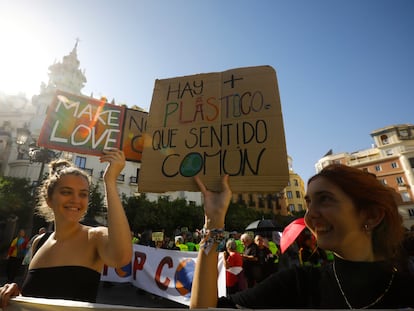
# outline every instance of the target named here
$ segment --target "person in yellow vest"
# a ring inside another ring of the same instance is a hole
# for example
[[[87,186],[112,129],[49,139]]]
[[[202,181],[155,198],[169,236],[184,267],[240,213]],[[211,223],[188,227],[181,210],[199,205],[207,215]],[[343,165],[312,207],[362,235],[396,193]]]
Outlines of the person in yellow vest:
[[[265,242],[272,253],[273,257],[273,259],[272,264],[269,264],[269,267],[270,273],[276,272],[278,270],[279,256],[279,250],[276,244],[276,243],[271,240],[267,240],[266,238]]]
[[[244,246],[240,239],[235,239],[237,253],[238,251],[241,255],[244,251]]]
[[[175,239],[175,245],[180,248],[180,251],[188,251],[188,247],[184,242],[184,238],[181,236],[176,236]]]
[[[234,240],[236,244],[236,251],[241,254],[244,252],[244,246],[240,239],[241,235],[242,234],[236,231],[232,231],[231,233],[230,231],[229,238],[235,239]]]
[[[136,236],[135,235],[135,234],[132,230],[131,232],[131,236],[133,245],[134,244],[139,244],[140,239]]]
[[[200,234],[198,230],[196,230],[193,234],[193,241],[195,244],[195,251],[197,251],[198,252],[200,248],[200,242],[201,238]]]
[[[194,243],[193,239],[193,235],[191,233],[187,233],[186,237],[186,241],[185,244],[187,245],[188,249],[188,251],[197,251],[196,247],[196,243]]]
[[[317,246],[316,239],[313,234],[306,230],[300,243],[299,256],[299,261],[301,266],[309,266],[320,267],[328,262],[327,255],[324,250],[323,250]]]

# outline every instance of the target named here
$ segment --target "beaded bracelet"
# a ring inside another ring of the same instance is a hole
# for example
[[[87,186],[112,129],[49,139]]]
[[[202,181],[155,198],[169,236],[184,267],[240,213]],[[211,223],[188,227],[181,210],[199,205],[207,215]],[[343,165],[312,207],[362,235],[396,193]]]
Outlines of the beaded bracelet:
[[[214,243],[218,244],[216,251],[217,251],[222,248],[225,242],[224,229],[209,229],[203,228],[200,232],[201,237],[203,242],[199,244],[202,248],[205,254],[208,255]]]

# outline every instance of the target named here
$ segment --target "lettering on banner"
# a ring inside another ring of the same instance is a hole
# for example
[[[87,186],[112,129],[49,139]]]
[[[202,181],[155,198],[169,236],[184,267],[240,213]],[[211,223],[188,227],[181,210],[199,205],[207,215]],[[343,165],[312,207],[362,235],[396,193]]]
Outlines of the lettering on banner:
[[[160,249],[138,245],[134,245],[134,252],[130,263],[124,267],[116,268],[110,268],[105,265],[102,272],[102,280],[113,282],[130,282],[136,286],[152,293],[183,303],[183,297],[190,299],[192,283],[196,262],[197,252],[181,252],[177,251]],[[226,272],[222,268],[222,264],[219,260],[219,266],[218,266],[220,278],[224,278]]]
[[[164,291],[168,289],[168,285],[169,285],[171,281],[167,276],[163,281],[161,280],[163,267],[166,266],[170,269],[174,267],[172,258],[170,256],[166,256],[161,259],[155,271],[154,280],[157,285],[159,289]],[[133,269],[132,273],[133,277],[133,281],[137,279],[137,272],[143,271],[146,260],[147,255],[145,253],[138,251],[134,251]]]

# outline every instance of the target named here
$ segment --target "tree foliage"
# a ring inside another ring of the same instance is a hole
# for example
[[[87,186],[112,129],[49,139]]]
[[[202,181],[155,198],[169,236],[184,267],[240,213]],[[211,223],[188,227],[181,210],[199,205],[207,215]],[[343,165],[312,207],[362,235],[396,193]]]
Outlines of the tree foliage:
[[[0,177],[0,220],[5,220],[10,217],[14,216],[18,216],[18,225],[23,228],[28,226],[35,202],[33,194],[33,188],[28,179],[11,177]]]
[[[131,229],[136,232],[142,232],[149,229],[156,231],[164,230],[170,236],[176,227],[188,227],[191,232],[202,227],[203,215],[202,207],[188,204],[184,199],[169,200],[168,197],[161,197],[155,202],[147,201],[145,194],[138,197],[129,197],[123,196],[123,204]]]
[[[138,196],[128,196],[122,194],[122,203],[131,228],[135,232],[142,232],[146,230],[160,231],[163,230],[167,235],[171,236],[176,228],[187,227],[189,231],[194,231],[202,228],[204,221],[204,214],[203,207],[198,205],[190,204],[184,199],[180,199],[170,200],[168,196],[161,197],[155,202],[148,200],[145,194]],[[35,203],[34,192],[28,180],[8,177],[0,177],[0,221],[14,215],[19,218],[19,226],[24,227],[29,224],[29,217],[32,217],[33,207]],[[226,231],[234,231],[243,232],[245,227],[255,220],[264,218],[269,219],[275,219],[284,225],[285,219],[277,219],[270,213],[267,214],[247,207],[246,205],[238,203],[231,203],[226,216]],[[98,185],[91,184],[89,207],[84,220],[92,224],[97,216],[101,215],[105,211],[104,204],[104,195],[100,191]],[[45,225],[45,224],[35,218],[34,224],[35,228]]]
[[[90,189],[90,194],[87,213],[86,214],[84,218],[84,222],[87,224],[92,225],[98,225],[98,224],[95,220],[97,216],[101,216],[104,212],[105,211],[104,204],[104,195],[100,192],[98,184],[91,184]]]
[[[131,229],[135,232],[142,232],[149,229],[156,231],[164,230],[167,235],[172,235],[176,228],[187,227],[189,231],[194,231],[202,228],[204,221],[204,214],[203,207],[198,205],[188,204],[185,199],[181,199],[171,200],[167,197],[161,197],[155,202],[151,202],[146,199],[145,194],[138,197],[129,197],[123,196],[123,204]],[[226,218],[226,230],[243,232],[245,227],[252,222],[258,219],[267,218],[272,219],[272,215],[257,211],[240,204],[231,203]]]
[[[262,212],[249,208],[245,204],[230,203],[230,205],[227,213],[225,223],[226,221],[226,230],[230,231],[234,231],[243,232],[246,226],[252,222],[256,220],[264,218],[267,219],[272,219],[271,214]]]

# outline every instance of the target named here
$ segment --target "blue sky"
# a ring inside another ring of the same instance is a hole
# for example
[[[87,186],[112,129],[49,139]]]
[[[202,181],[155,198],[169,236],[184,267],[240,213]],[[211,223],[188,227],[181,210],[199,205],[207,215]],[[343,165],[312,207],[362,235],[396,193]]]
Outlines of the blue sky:
[[[149,109],[155,79],[219,71],[239,67],[269,65],[276,69],[279,83],[288,153],[293,159],[294,170],[306,181],[315,172],[314,163],[330,149],[336,152],[351,152],[371,147],[373,141],[369,135],[373,130],[394,124],[414,123],[414,1],[408,0],[270,0],[266,1],[226,0],[193,1],[187,0],[67,0],[63,1],[41,0],[0,0],[0,37],[2,41],[0,53],[0,91],[9,93],[21,91],[30,96],[38,92],[42,81],[47,82],[48,66],[70,52],[79,37],[78,58],[88,80],[82,92],[86,95],[103,96],[131,106],[136,105]]]

